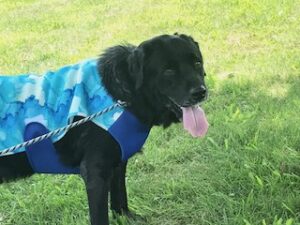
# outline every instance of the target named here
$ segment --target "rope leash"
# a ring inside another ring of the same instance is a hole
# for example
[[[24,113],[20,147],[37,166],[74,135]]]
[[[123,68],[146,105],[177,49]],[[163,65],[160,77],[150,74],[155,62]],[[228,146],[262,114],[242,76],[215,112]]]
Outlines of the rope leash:
[[[64,127],[60,128],[57,129],[48,133],[32,139],[28,141],[22,143],[5,149],[2,151],[0,151],[0,157],[3,156],[11,154],[17,149],[24,147],[27,147],[36,143],[40,142],[53,136],[57,135],[62,132],[65,131],[67,132],[69,130],[84,123],[104,114],[118,107],[125,107],[127,104],[125,102],[119,101],[118,102],[111,106],[106,108],[103,110],[94,114],[72,123]]]

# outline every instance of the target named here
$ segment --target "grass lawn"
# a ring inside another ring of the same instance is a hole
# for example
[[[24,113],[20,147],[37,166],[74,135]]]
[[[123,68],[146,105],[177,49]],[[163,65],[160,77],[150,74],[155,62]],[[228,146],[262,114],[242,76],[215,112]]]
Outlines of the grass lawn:
[[[112,224],[163,225],[270,225],[300,225],[300,30],[300,0],[243,0],[197,0],[171,0],[167,1],[157,0],[93,0],[26,0],[20,1],[0,0],[0,74],[17,74],[29,72],[39,73],[97,55],[105,48],[117,44],[128,42],[136,44],[157,34],[178,32],[190,34],[199,42],[204,56],[210,97],[204,106],[211,128],[204,139],[193,139],[183,129],[181,123],[166,130],[156,128],[152,130],[143,154],[131,158],[128,174],[129,207],[143,218],[128,222],[122,217],[111,221]],[[36,175],[29,179],[0,186],[0,225],[79,225],[88,224],[88,208],[86,195],[82,180],[77,176],[62,176]]]

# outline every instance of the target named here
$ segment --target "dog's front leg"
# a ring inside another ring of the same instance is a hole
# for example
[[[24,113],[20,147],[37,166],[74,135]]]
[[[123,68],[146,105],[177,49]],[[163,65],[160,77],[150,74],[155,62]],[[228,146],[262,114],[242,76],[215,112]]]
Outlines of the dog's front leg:
[[[121,163],[118,167],[114,169],[112,181],[111,179],[111,200],[111,208],[115,213],[129,215],[128,203],[127,201],[126,180],[126,171],[127,161]]]
[[[88,198],[90,217],[92,225],[109,225],[108,210],[108,196],[109,186],[112,174],[112,167],[106,164],[102,163],[97,164],[91,163],[86,163],[86,161],[83,161],[80,167],[82,176],[85,182]]]

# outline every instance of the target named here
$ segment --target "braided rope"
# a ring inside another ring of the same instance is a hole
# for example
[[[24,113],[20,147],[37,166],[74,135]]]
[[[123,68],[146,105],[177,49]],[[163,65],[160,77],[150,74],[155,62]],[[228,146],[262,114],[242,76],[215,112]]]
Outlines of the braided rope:
[[[77,121],[70,124],[64,127],[60,128],[57,129],[53,131],[40,136],[27,141],[22,143],[5,149],[1,151],[0,152],[0,157],[3,156],[11,154],[17,149],[24,147],[27,147],[36,143],[40,142],[53,136],[57,135],[62,132],[65,131],[67,132],[69,130],[84,123],[104,114],[118,107],[125,107],[127,103],[119,101],[118,102],[111,106],[106,108],[103,110]]]

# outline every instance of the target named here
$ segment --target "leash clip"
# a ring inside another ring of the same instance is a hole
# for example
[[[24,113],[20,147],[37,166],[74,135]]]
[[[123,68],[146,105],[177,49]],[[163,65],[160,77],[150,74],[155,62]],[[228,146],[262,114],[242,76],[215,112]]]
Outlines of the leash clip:
[[[118,100],[117,103],[120,107],[127,107],[128,105],[129,104],[124,101],[120,100]]]

